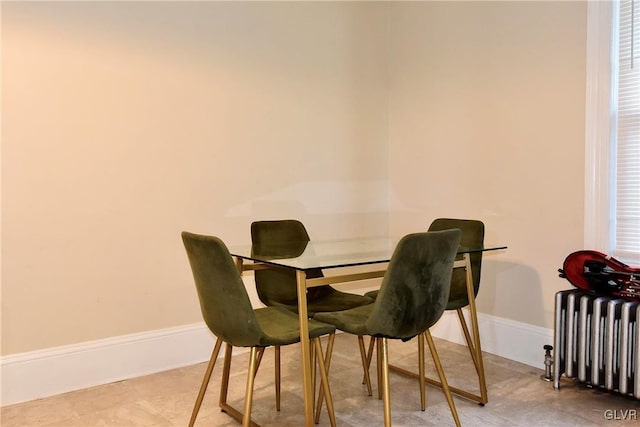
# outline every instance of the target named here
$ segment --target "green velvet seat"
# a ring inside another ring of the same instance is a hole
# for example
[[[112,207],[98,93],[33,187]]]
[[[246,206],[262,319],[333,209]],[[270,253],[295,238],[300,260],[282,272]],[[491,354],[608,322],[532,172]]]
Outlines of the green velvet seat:
[[[456,310],[462,328],[475,366],[479,377],[480,396],[462,391],[462,394],[482,404],[487,403],[487,394],[486,383],[481,362],[476,356],[475,345],[472,340],[467,323],[461,310],[469,305],[466,277],[465,269],[458,268],[453,271],[451,282],[451,288],[446,310]],[[478,220],[466,219],[438,218],[432,222],[427,231],[440,231],[450,229],[461,229],[461,237],[460,246],[470,248],[478,248],[483,246],[485,230],[484,223]],[[470,254],[471,269],[474,291],[474,295],[478,294],[480,283],[482,260],[482,251]],[[364,294],[376,300],[378,290]],[[367,357],[370,363],[373,346],[372,340]]]
[[[270,307],[253,309],[243,282],[235,264],[226,246],[219,238],[183,232],[182,237],[191,267],[204,320],[209,329],[217,338],[192,414],[190,426],[194,424],[222,343],[227,343],[221,388],[220,407],[235,418],[242,421],[243,426],[255,425],[250,419],[254,381],[264,349],[269,346],[279,347],[300,342],[298,315],[282,307]],[[251,348],[243,415],[226,403],[231,357],[232,346]],[[309,337],[313,342],[320,372],[323,393],[330,396],[329,386],[319,337],[329,334],[332,339],[335,329],[333,325],[310,320],[309,325]],[[331,398],[326,401],[331,424],[336,425]]]
[[[254,249],[264,255],[276,257],[294,257],[301,254],[310,238],[304,225],[299,220],[275,220],[271,221],[256,221],[251,224],[251,236]],[[295,272],[291,270],[273,270],[259,270],[255,272],[255,280],[257,292],[260,299],[266,306],[282,306],[297,313],[297,292]],[[317,312],[338,311],[372,303],[374,299],[364,296],[340,291],[328,285],[308,289],[307,298],[307,308],[310,317]],[[319,269],[307,271],[307,278],[323,277],[323,272]]]
[[[429,330],[440,318],[446,307],[449,295],[453,265],[460,240],[460,230],[441,231],[410,234],[402,238],[395,249],[382,282],[379,294],[374,304],[358,307],[344,311],[315,314],[314,319],[333,324],[340,330],[361,337],[367,335],[376,338],[379,344],[379,362],[384,413],[385,426],[391,425],[391,410],[388,371],[388,339],[398,339],[406,341],[417,336],[423,350],[426,339],[443,385],[443,389],[455,421],[459,426],[459,419]],[[424,353],[421,351],[419,359],[420,370],[424,379]],[[421,397],[424,402],[424,382],[421,382]]]

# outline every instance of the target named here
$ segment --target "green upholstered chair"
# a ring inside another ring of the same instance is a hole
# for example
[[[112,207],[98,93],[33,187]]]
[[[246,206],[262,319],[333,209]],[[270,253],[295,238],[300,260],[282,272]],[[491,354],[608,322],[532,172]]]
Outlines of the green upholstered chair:
[[[275,258],[291,258],[301,255],[310,241],[309,235],[302,221],[291,219],[271,220],[256,221],[251,224],[252,251]],[[261,301],[268,306],[281,306],[297,313],[297,288],[295,272],[291,270],[279,269],[255,270],[255,281],[257,293]],[[329,285],[325,285],[307,289],[307,307],[309,318],[316,312],[339,311],[372,303],[373,299],[365,296],[340,291]],[[314,278],[323,277],[322,269],[314,269],[306,272],[307,278]],[[363,361],[363,370],[366,365],[364,341],[360,338],[359,345]],[[369,395],[373,393],[367,376],[366,383]],[[276,364],[280,358],[280,352],[276,348]],[[317,405],[316,421],[318,419],[321,405]],[[280,387],[280,383],[276,381],[276,388]],[[330,353],[327,358],[330,362]]]
[[[311,239],[303,223],[294,219],[256,221],[251,224],[251,236],[252,250],[256,253],[276,258],[292,258],[301,255]],[[268,306],[281,306],[297,313],[298,309],[298,295],[295,272],[291,270],[268,269],[255,271],[255,277],[256,289],[261,302]],[[307,311],[310,318],[315,313],[330,311],[339,311],[372,303],[374,299],[361,295],[340,291],[329,285],[312,287],[307,290]],[[359,346],[364,370],[367,365],[364,343],[360,337]],[[308,278],[324,277],[321,269],[314,269],[306,272]],[[370,380],[365,376],[368,393],[372,394]],[[276,363],[280,358],[280,352],[276,348]],[[316,420],[320,417],[317,411]],[[275,387],[280,387],[278,382]],[[320,405],[316,408],[319,412]]]
[[[483,223],[479,220],[461,219],[438,218],[432,222],[427,231],[437,231],[455,228],[462,230],[460,247],[476,248],[482,247],[484,243],[484,236],[485,228]],[[458,310],[465,307],[469,304],[467,292],[466,277],[464,269],[455,269],[452,276],[451,290],[446,310]],[[482,252],[475,252],[470,255],[471,268],[473,280],[474,294],[477,296],[479,290],[481,273],[482,259]]]
[[[484,377],[484,372],[474,350],[474,344],[467,323],[461,310],[469,305],[465,269],[458,268],[453,271],[449,298],[447,303],[446,310],[456,310],[469,349],[479,378],[480,388],[480,397],[463,391],[462,393],[482,404],[487,403],[487,394],[486,381]],[[478,220],[466,219],[438,218],[433,221],[427,231],[438,231],[450,229],[461,229],[460,247],[478,248],[483,246],[485,229],[483,222]],[[480,283],[482,260],[482,252],[475,252],[470,254],[470,260],[474,291],[474,295],[478,294]],[[370,344],[367,359],[370,363],[373,347],[373,339]],[[378,291],[376,290],[364,294],[374,299],[377,297]]]
[[[398,339],[406,341],[417,336],[423,350],[425,338],[428,344],[455,422],[459,426],[459,419],[429,328],[439,320],[446,307],[449,296],[453,266],[460,240],[460,230],[441,231],[410,234],[402,238],[395,249],[382,282],[380,290],[375,303],[339,312],[321,313],[314,314],[314,319],[333,324],[340,330],[362,337],[366,335],[376,338],[380,346],[378,350],[385,426],[391,425],[390,393],[389,388],[388,339]],[[419,363],[421,376],[424,380],[424,352],[419,352]],[[421,400],[425,401],[424,397],[425,383],[421,380]]]
[[[191,267],[200,303],[202,315],[207,326],[217,338],[192,414],[189,426],[194,424],[222,343],[227,344],[221,389],[220,405],[223,410],[236,419],[241,420],[244,426],[255,425],[251,420],[251,410],[254,380],[264,349],[269,346],[279,347],[300,342],[298,315],[282,307],[270,307],[253,309],[243,282],[235,264],[226,246],[219,238],[183,232],[182,237]],[[243,415],[226,403],[230,368],[232,346],[251,348]],[[323,394],[330,396],[329,386],[319,336],[329,334],[332,338],[336,328],[332,325],[310,320],[309,325],[309,337],[313,342],[320,372]],[[335,425],[332,400],[328,398],[327,403],[331,424]]]
[[[261,255],[268,255],[276,257],[294,257],[300,255],[303,251],[310,238],[304,225],[299,220],[273,220],[271,221],[256,221],[251,224],[251,234],[253,249],[261,252]],[[270,269],[255,271],[256,290],[260,299],[266,306],[282,306],[297,313],[297,291],[295,271],[287,270]],[[340,291],[329,285],[308,288],[307,297],[307,307],[310,318],[315,312],[338,311],[372,303],[374,299],[364,296]],[[307,271],[307,278],[323,277],[323,272],[319,269]]]

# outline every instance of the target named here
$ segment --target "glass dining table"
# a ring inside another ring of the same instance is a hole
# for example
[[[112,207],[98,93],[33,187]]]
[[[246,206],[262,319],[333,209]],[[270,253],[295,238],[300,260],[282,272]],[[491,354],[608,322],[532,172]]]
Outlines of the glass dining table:
[[[229,246],[229,252],[235,258],[239,272],[251,270],[274,268],[294,270],[296,275],[300,337],[308,336],[307,288],[383,277],[389,262],[400,237],[371,237],[350,239],[291,242],[284,244],[242,245]],[[476,248],[460,248],[453,268],[465,268],[469,305],[473,334],[473,348],[471,349],[481,382],[481,390],[486,388],[482,359],[470,259],[472,253],[502,250],[507,246],[493,245]],[[310,345],[308,340],[301,339],[302,380],[304,403],[305,425],[310,426],[314,425],[313,407],[313,392]],[[315,269],[335,270],[335,274],[317,278],[307,278],[307,272]],[[366,271],[353,272],[351,267],[370,266]],[[486,403],[486,396],[479,396],[479,403]],[[464,391],[452,388],[452,392],[465,395]]]

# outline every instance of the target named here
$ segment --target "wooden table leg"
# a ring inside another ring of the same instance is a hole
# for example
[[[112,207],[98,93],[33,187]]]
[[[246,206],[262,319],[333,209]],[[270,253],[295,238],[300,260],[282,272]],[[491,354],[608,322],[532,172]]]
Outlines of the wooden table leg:
[[[311,362],[307,304],[307,300],[306,273],[301,270],[296,270],[296,274],[300,335],[303,392],[304,402],[305,426],[310,427],[314,426],[313,407],[314,403],[313,394],[313,387],[311,371]]]

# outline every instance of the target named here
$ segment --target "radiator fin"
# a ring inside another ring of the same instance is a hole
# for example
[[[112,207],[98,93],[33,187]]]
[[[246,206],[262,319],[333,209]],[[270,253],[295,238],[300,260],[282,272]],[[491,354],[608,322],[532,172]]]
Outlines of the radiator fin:
[[[568,378],[574,378],[583,383],[640,399],[640,373],[638,367],[640,363],[640,301],[627,301],[615,298],[590,296],[576,290],[556,292],[555,306],[554,339],[555,362],[553,366],[554,388],[560,388],[560,378],[563,374]]]

